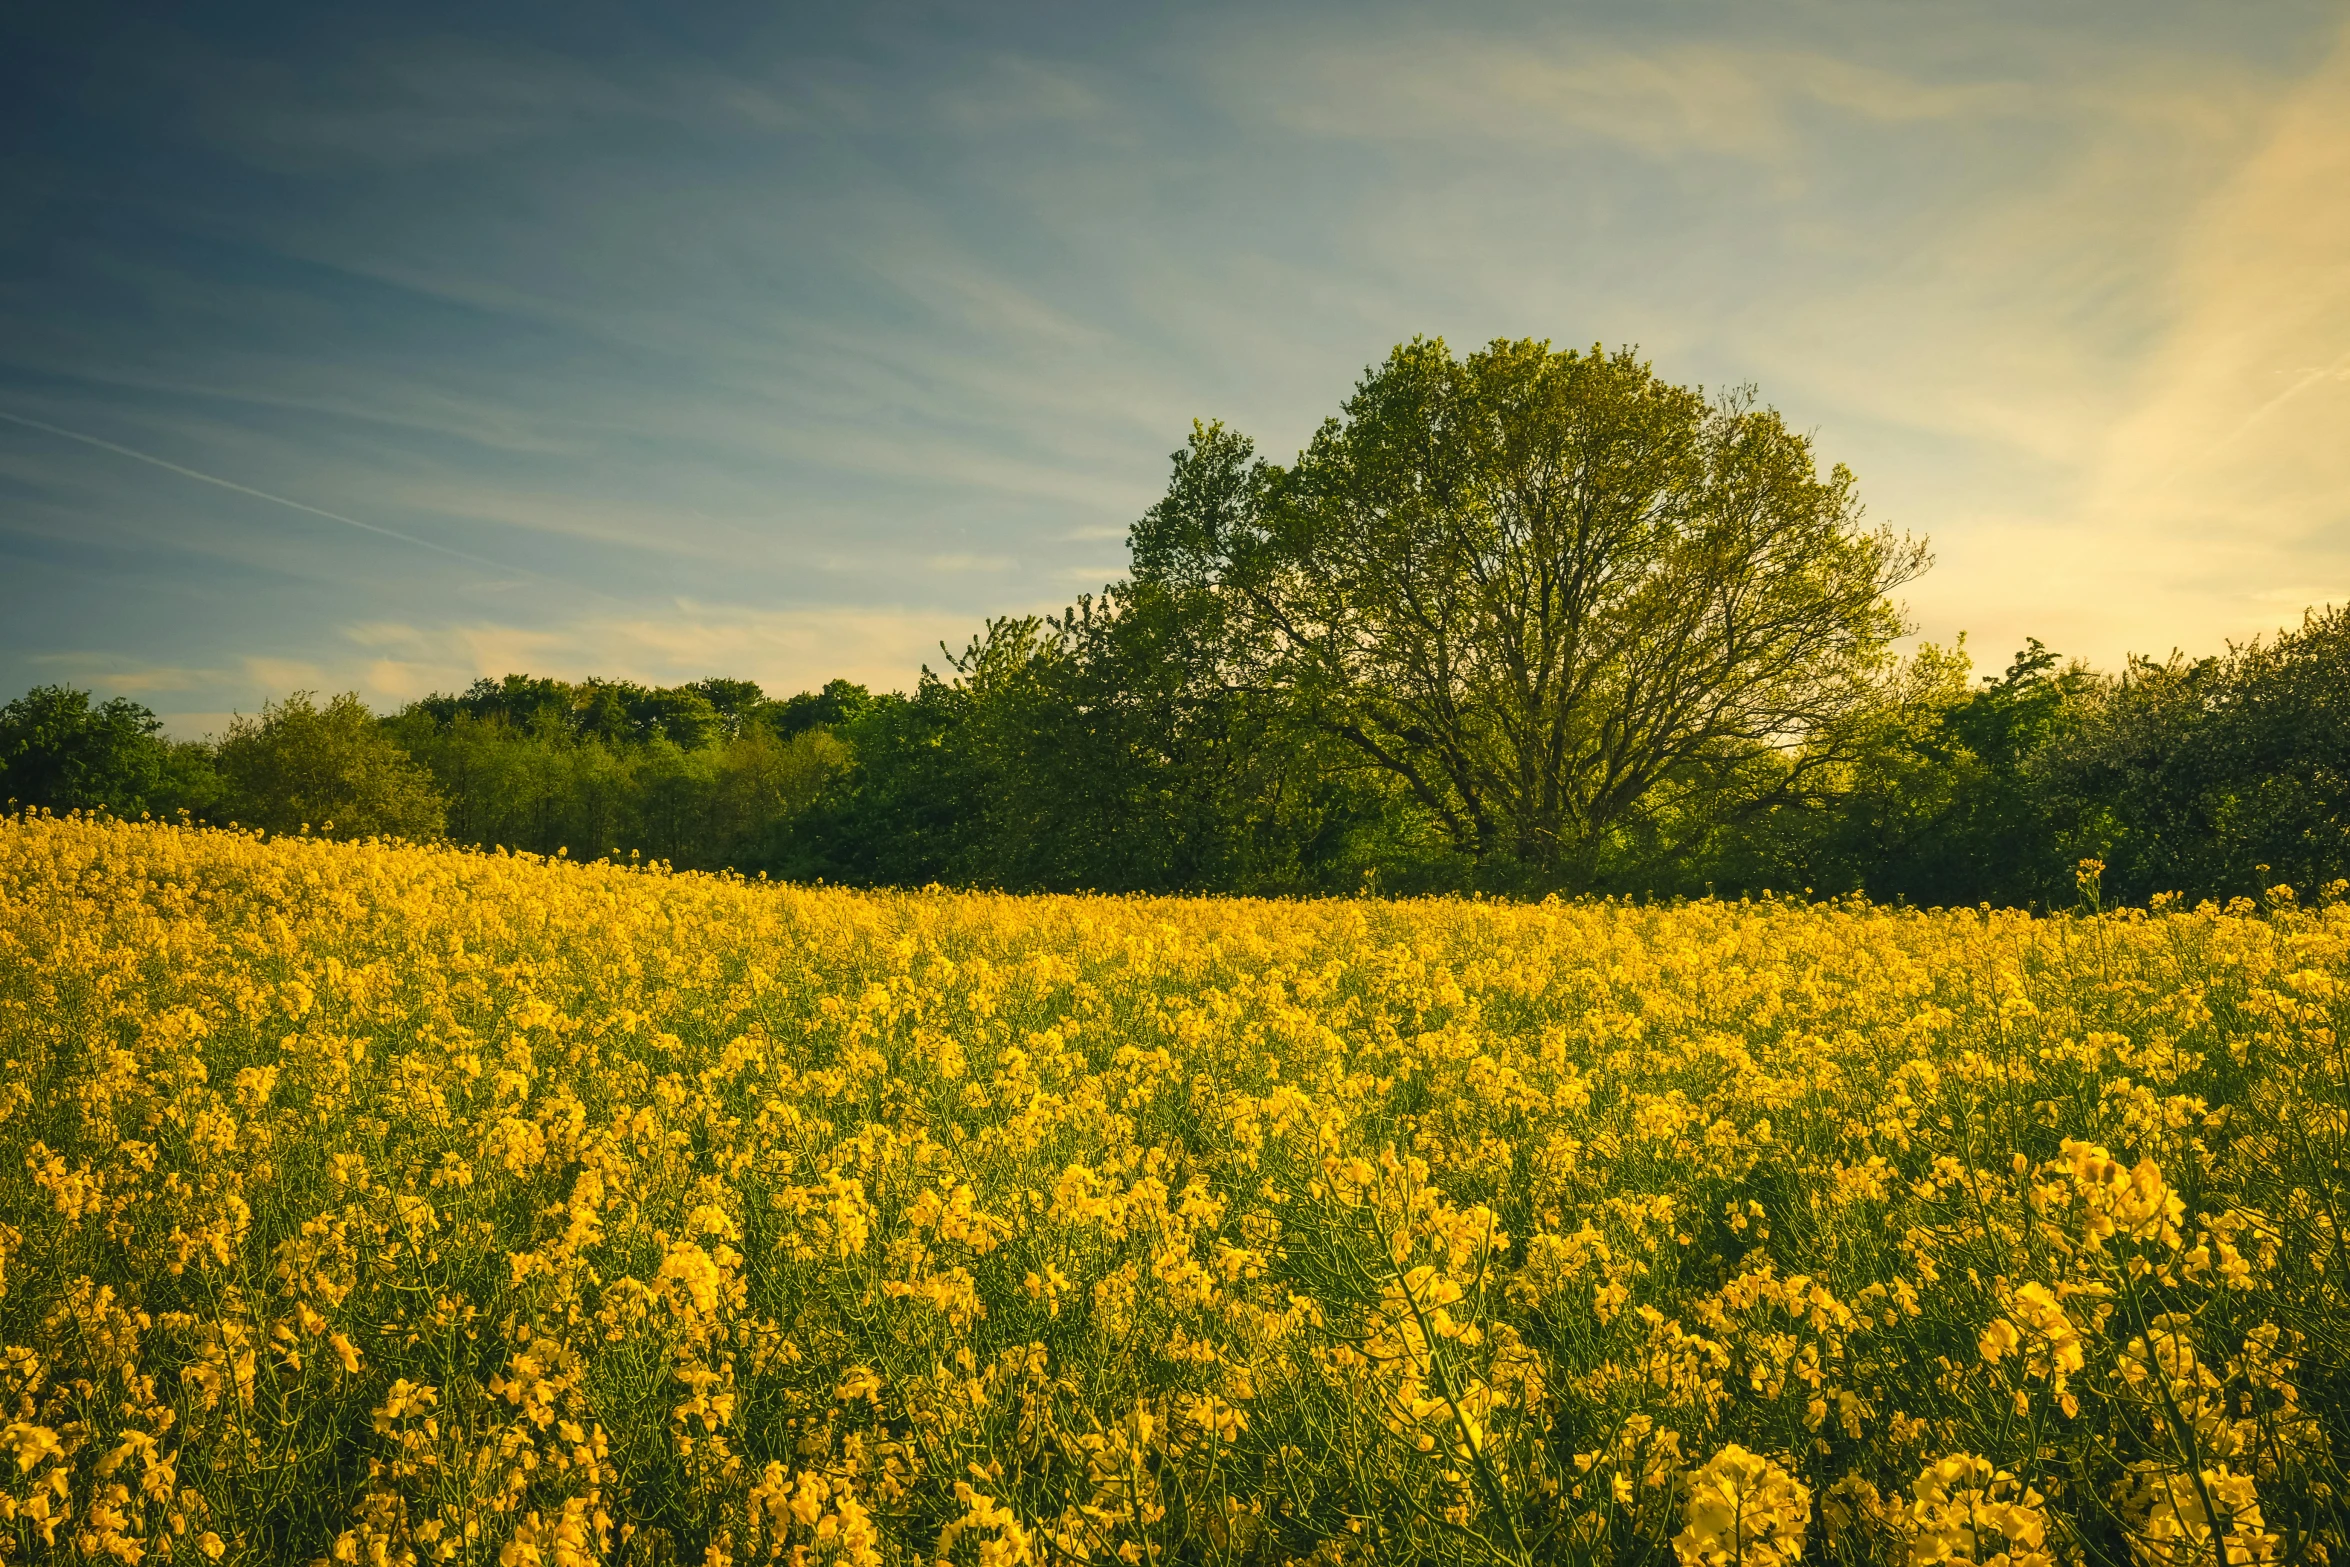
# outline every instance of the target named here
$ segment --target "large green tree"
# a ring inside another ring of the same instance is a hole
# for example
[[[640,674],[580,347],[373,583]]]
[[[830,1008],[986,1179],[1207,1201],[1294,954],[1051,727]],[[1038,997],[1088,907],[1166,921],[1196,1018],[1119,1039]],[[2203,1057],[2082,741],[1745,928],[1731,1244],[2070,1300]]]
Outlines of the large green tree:
[[[1291,467],[1259,460],[1247,439],[1219,425],[1197,426],[1165,496],[1132,531],[1136,580],[1168,595],[1217,642],[1226,679],[1237,688],[1279,691],[1399,781],[1469,855],[1514,861],[1548,877],[1587,881],[1604,847],[1667,797],[1686,816],[1714,794],[1802,788],[1810,771],[1836,763],[1840,728],[1877,705],[1888,644],[1906,628],[1888,594],[1927,563],[1922,544],[1863,527],[1852,474],[1840,466],[1822,473],[1809,440],[1743,393],[1715,399],[1663,380],[1630,352],[1558,352],[1542,341],[1502,342],[1459,358],[1439,339],[1414,339],[1372,370]],[[1757,752],[1777,752],[1786,765],[1756,767]]]

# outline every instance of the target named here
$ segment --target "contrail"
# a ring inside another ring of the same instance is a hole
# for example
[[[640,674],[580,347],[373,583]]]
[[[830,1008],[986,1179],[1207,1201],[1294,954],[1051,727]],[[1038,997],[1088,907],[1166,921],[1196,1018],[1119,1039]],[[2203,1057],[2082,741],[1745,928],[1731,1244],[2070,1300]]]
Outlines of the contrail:
[[[474,556],[429,540],[205,473],[104,439],[0,409],[0,419],[111,452],[204,483],[409,544],[496,571],[511,572],[518,568]]]

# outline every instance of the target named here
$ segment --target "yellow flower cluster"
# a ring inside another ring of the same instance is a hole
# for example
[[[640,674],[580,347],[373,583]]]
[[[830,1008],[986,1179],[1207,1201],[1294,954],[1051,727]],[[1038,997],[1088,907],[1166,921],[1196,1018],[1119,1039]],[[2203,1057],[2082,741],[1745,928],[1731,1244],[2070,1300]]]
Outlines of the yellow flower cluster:
[[[1746,1567],[1819,1559],[1893,1567],[2341,1563],[2350,1534],[2350,1050],[2350,908],[2328,897],[2046,917],[1831,903],[1256,902],[861,893],[380,843],[337,843],[35,815],[0,821],[0,1561],[864,1567],[1635,1560]]]
[[[1732,1443],[1687,1477],[1686,1527],[1671,1542],[1682,1567],[1783,1567],[1801,1561],[1811,1514],[1810,1492],[1777,1463]]]

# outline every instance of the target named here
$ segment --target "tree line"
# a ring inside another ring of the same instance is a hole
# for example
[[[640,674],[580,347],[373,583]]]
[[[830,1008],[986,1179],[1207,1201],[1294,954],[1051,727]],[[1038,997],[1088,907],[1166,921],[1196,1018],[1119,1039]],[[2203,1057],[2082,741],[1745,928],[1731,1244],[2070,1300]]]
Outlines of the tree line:
[[[1292,464],[1271,463],[1224,425],[1195,425],[1162,498],[1130,530],[1130,575],[1057,616],[995,618],[906,694],[840,682],[782,700],[731,678],[671,687],[510,675],[376,716],[353,696],[290,695],[207,742],[171,742],[142,705],[45,686],[0,709],[0,795],[53,810],[143,811],[287,831],[381,834],[869,885],[964,884],[1019,890],[1732,894],[1775,889],[1943,904],[2069,904],[2078,859],[2101,859],[2112,894],[2232,897],[2350,876],[2350,613],[2331,607],[2252,645],[2098,671],[2032,643],[1997,674],[1975,676],[1963,646],[1893,652],[1908,631],[1892,595],[1929,563],[1924,544],[1864,525],[1854,479],[1746,391],[1716,398],[1665,382],[1632,354],[1503,341],[1466,355],[1418,338],[1376,365]]]

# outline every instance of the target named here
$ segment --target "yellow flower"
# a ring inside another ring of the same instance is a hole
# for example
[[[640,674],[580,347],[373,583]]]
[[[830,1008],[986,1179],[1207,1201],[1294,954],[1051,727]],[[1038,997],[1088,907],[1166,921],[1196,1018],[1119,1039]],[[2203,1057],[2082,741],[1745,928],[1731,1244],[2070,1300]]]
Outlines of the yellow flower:
[[[16,1420],[8,1424],[0,1434],[0,1443],[13,1453],[20,1473],[26,1473],[48,1458],[62,1456],[63,1452],[56,1433],[48,1427]]]
[[[1980,1457],[1957,1453],[1927,1466],[1912,1486],[1912,1502],[1904,1518],[1911,1567],[1933,1567],[1939,1563],[1968,1564],[1972,1567],[2049,1567],[2053,1559],[2044,1546],[2047,1524],[2040,1495]]]
[[[1840,1477],[1816,1497],[1832,1554],[1885,1567],[2048,1567],[2056,1510],[2110,1508],[2140,1567],[2254,1567],[2322,1539],[2338,1476],[2324,1382],[2350,1318],[2332,1283],[2328,1159],[2350,1117],[2337,1070],[2350,980],[2350,907],[2335,893],[2096,919],[1826,902],[1071,898],[799,887],[612,863],[17,814],[0,821],[0,1172],[18,1183],[0,1230],[0,1535],[35,1555],[203,1562],[303,1511],[333,1559],[384,1567],[504,1560],[568,1567],[677,1550],[642,1521],[687,1518],[712,1567],[1298,1560],[1363,1565],[1539,1520],[1556,1554],[1792,1566],[1812,1545],[1807,1469]],[[308,1438],[370,1410],[355,1454]]]
[[[2229,1567],[2250,1567],[2275,1560],[2281,1542],[2266,1527],[2253,1478],[2220,1464],[2191,1474],[2152,1464],[2142,1466],[2122,1501],[2134,1557],[2144,1567],[2181,1567],[2215,1560],[2214,1538],[2217,1534],[2217,1559]]]
[[[1671,1540],[1682,1567],[1781,1567],[1801,1560],[1811,1515],[1810,1491],[1773,1460],[1733,1444],[1723,1447],[1708,1464],[1683,1476],[1689,1496],[1684,1506],[1685,1528]]]

